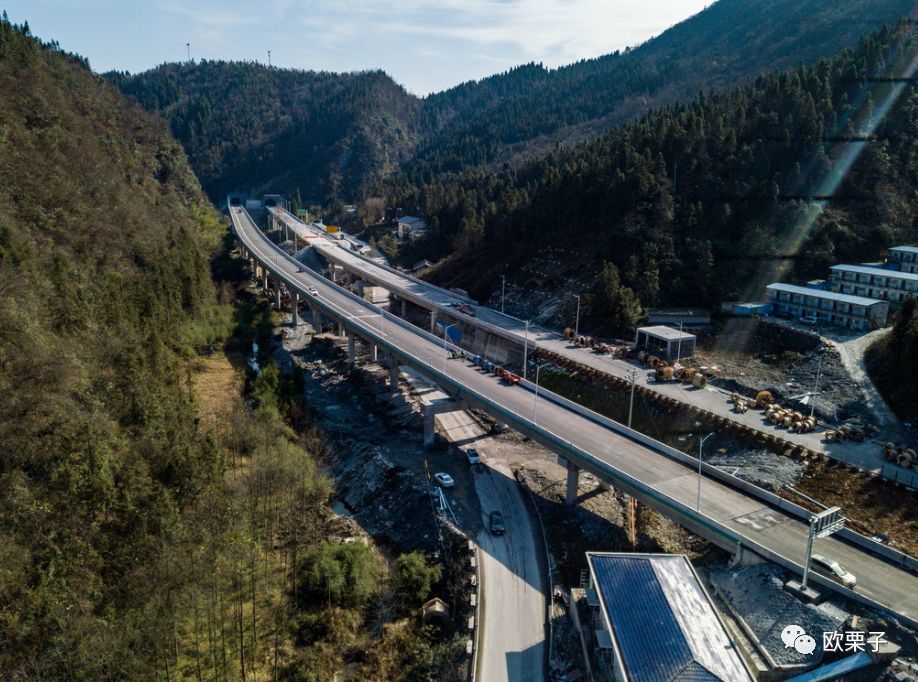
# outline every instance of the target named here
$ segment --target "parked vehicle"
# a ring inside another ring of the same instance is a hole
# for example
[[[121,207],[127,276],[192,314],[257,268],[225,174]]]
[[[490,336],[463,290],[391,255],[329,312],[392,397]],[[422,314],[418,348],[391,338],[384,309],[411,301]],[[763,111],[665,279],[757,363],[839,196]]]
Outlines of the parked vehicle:
[[[458,306],[459,311],[472,317],[475,317],[475,313],[473,309],[467,303],[463,303]]]
[[[466,449],[465,453],[469,464],[472,465],[480,464],[481,460],[480,455],[477,449],[471,447]]]
[[[446,488],[451,488],[455,486],[455,481],[448,473],[439,472],[434,474],[434,479],[439,483],[441,487]]]
[[[494,535],[503,535],[506,529],[503,514],[498,511],[492,511],[489,518],[490,524],[490,532]]]
[[[811,555],[811,569],[815,572],[837,582],[841,583],[845,587],[853,590],[856,585],[856,576],[849,571],[836,561],[827,558],[818,554]]]
[[[307,288],[307,292],[312,296],[313,296],[317,297],[319,294],[318,290],[314,286],[310,286]]]

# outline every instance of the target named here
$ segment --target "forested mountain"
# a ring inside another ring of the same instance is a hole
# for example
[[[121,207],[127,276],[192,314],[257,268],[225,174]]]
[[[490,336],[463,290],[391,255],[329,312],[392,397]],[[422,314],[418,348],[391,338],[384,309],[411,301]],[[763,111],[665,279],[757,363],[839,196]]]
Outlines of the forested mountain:
[[[721,0],[636,48],[552,70],[530,64],[479,82],[465,84],[428,98],[424,111],[433,134],[424,140],[406,170],[412,181],[431,178],[435,173],[526,156],[549,150],[554,142],[582,141],[651,109],[695,96],[698,92],[733,87],[752,76],[814,62],[855,44],[861,36],[907,15],[915,6],[908,0]]]
[[[321,201],[332,195],[352,196],[361,186],[395,170],[414,146],[416,112],[421,104],[381,71],[343,74],[270,68],[254,63],[204,61],[194,64],[168,64],[136,76],[120,73],[107,74],[125,93],[136,98],[143,106],[168,118],[175,136],[183,143],[194,168],[212,199],[219,202],[231,190],[288,190],[299,188],[307,200]]]
[[[518,161],[550,151],[557,142],[585,141],[659,106],[690,99],[700,91],[733,87],[744,79],[818,60],[855,44],[858,38],[886,23],[893,23],[914,8],[911,0],[722,0],[637,48],[551,70],[534,63],[418,100],[380,72],[341,75],[270,68],[254,64],[211,62],[165,66],[137,75],[109,74],[127,94],[135,96],[147,108],[164,114],[188,151],[191,163],[211,197],[218,200],[229,189],[299,190],[307,198],[322,202],[334,197],[351,203],[399,170],[415,185],[445,172]]]
[[[215,304],[207,254],[222,232],[180,147],[163,121],[126,102],[114,86],[92,74],[84,61],[31,38],[27,27],[14,26],[0,19],[0,271],[0,666],[4,679],[142,679],[154,659],[170,581],[163,578],[163,552],[181,529],[184,510],[219,469],[214,447],[197,428],[195,412],[180,378],[178,359],[193,345],[206,342]]]
[[[499,287],[497,276],[504,273],[528,291],[571,300],[564,290],[590,292],[585,307],[597,330],[620,331],[631,326],[641,305],[674,304],[710,305],[719,301],[761,295],[764,283],[791,270],[799,277],[825,276],[829,265],[840,260],[860,261],[881,256],[887,245],[918,240],[918,196],[918,93],[893,79],[913,76],[918,40],[911,24],[883,29],[862,40],[854,51],[782,74],[767,75],[740,89],[662,108],[595,141],[497,172],[478,168],[453,176],[440,176],[420,188],[407,181],[395,195],[397,205],[419,205],[433,227],[431,236],[413,247],[405,260],[448,258],[433,276],[442,283],[464,287],[481,297]],[[811,200],[835,193],[830,203]]]

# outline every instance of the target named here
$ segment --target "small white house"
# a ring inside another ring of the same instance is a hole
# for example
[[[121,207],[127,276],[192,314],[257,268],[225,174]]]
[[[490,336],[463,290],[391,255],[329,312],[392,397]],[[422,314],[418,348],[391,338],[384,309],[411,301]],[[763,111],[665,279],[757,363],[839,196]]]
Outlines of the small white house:
[[[418,217],[408,216],[404,216],[398,220],[398,237],[400,240],[411,239],[415,239],[424,235],[428,228],[426,222]]]

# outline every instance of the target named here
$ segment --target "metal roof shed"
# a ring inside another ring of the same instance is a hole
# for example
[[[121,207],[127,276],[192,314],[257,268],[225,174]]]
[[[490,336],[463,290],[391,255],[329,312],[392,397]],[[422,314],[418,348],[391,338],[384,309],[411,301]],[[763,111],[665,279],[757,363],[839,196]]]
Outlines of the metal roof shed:
[[[696,339],[695,335],[667,326],[659,325],[655,326],[639,327],[636,332],[635,341],[635,346],[667,359],[690,357],[694,354]]]
[[[681,555],[616,553],[587,553],[590,570],[590,584],[598,591],[603,625],[611,637],[615,678],[624,682],[751,682],[754,678],[686,556]]]

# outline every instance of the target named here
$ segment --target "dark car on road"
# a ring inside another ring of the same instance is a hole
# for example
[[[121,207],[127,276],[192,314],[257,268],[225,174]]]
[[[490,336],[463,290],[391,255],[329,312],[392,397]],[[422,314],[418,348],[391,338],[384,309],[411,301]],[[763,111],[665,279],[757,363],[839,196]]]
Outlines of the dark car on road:
[[[501,512],[495,511],[490,513],[490,532],[494,535],[503,535],[505,532],[505,525],[504,518]]]

